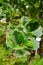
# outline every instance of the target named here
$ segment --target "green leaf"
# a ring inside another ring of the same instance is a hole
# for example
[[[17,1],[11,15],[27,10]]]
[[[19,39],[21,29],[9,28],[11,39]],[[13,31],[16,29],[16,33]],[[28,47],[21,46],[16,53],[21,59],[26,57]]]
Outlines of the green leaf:
[[[24,44],[23,46],[15,45],[14,48],[16,50],[21,50],[25,48]]]
[[[36,20],[32,19],[26,26],[27,30],[31,32],[35,30],[39,27],[39,24]]]
[[[2,35],[2,31],[0,31],[0,35]]]
[[[24,57],[25,57],[29,55],[30,55],[29,51],[23,49],[19,50],[21,49],[17,50],[16,50],[14,54],[14,56],[21,57],[19,58]]]
[[[14,45],[12,41],[11,35],[7,34],[6,35],[6,43],[7,47],[12,48],[14,47]]]
[[[33,48],[34,46],[32,42],[28,40],[25,40],[24,43],[24,45],[28,47],[29,48]]]
[[[17,31],[14,31],[14,35],[18,45],[19,44],[20,44],[24,42],[24,37],[21,32]]]
[[[39,28],[31,33],[33,34],[37,37],[40,37],[42,34],[42,27],[40,25]]]
[[[29,22],[28,17],[24,16],[22,16],[20,21],[21,21],[22,24],[27,24],[25,23]]]
[[[31,39],[31,43],[32,42],[34,46],[32,50],[36,50],[40,47],[39,46],[40,43],[34,39]]]

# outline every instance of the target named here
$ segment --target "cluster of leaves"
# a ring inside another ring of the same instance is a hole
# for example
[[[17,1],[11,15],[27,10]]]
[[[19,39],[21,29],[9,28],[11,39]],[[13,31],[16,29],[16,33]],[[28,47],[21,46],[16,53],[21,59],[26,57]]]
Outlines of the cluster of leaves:
[[[38,22],[36,21],[38,20],[32,19],[28,19],[28,17],[24,16],[19,20],[19,22],[18,23],[14,22],[14,24],[11,23],[8,25],[7,26],[6,39],[6,43],[7,47],[11,49],[12,50],[14,50],[14,55],[19,56],[17,57],[21,56],[19,57],[24,56],[25,53],[25,56],[30,54],[28,50],[30,49],[31,50],[37,50],[39,47],[39,43],[36,39],[36,38],[41,36],[43,33],[42,32],[42,28]]]
[[[0,65],[8,65],[6,64],[13,65],[43,65],[43,58],[39,58],[41,57],[38,55],[37,55],[33,58],[34,59],[29,62],[29,59],[27,62],[27,57],[18,58],[14,57],[8,58],[6,57],[4,60],[3,58],[3,62],[0,63]],[[40,63],[39,61],[40,59]]]
[[[36,55],[33,60],[29,61],[31,62],[26,64],[26,60],[25,63],[23,61],[19,60],[17,60],[19,61],[19,65],[43,65],[43,58],[39,58],[41,57],[38,55]],[[40,59],[40,63],[39,61]],[[16,65],[15,63],[14,65]],[[16,61],[16,62],[17,62],[17,61]]]
[[[6,41],[5,46],[8,50],[8,51],[12,52],[13,50],[13,55],[17,57],[18,59],[18,57],[23,59],[21,60],[24,61],[28,56],[29,54],[30,56],[30,52],[27,50],[37,50],[39,47],[39,43],[36,39],[36,38],[41,36],[42,34],[43,36],[43,29],[42,28],[43,24],[43,20],[41,19],[43,19],[43,15],[40,14],[43,14],[43,11],[41,7],[40,7],[42,3],[42,1],[38,0],[31,0],[33,1],[29,0],[0,0],[0,20],[4,18],[6,18],[6,24],[5,22],[3,27],[3,25],[1,26],[0,27],[0,37],[2,34],[6,34]],[[17,63],[19,61],[21,62],[20,59],[17,61],[17,60],[16,58]],[[25,65],[23,62],[22,65]],[[7,63],[3,64],[5,65]],[[6,54],[6,51],[5,52]]]
[[[14,50],[13,54],[15,55],[13,56],[22,57],[30,55],[30,52],[27,50],[37,50],[39,47],[39,43],[36,39],[36,38],[41,36],[43,33],[42,32],[42,28],[38,22],[37,20],[33,19],[28,19],[28,17],[25,16],[21,17],[21,18],[18,23],[16,22],[13,23],[15,24],[10,23],[7,25],[5,30],[7,31],[4,33],[2,29],[3,28],[5,27],[2,27],[0,28],[1,30],[2,31],[1,36],[3,32],[3,34],[6,34],[6,45],[5,45],[9,50],[10,48],[10,52],[12,52]]]
[[[43,65],[43,58],[40,59],[40,58],[39,54],[38,56],[34,56],[36,57],[31,61],[30,61],[29,65]],[[39,61],[40,61],[40,62],[39,63]]]

